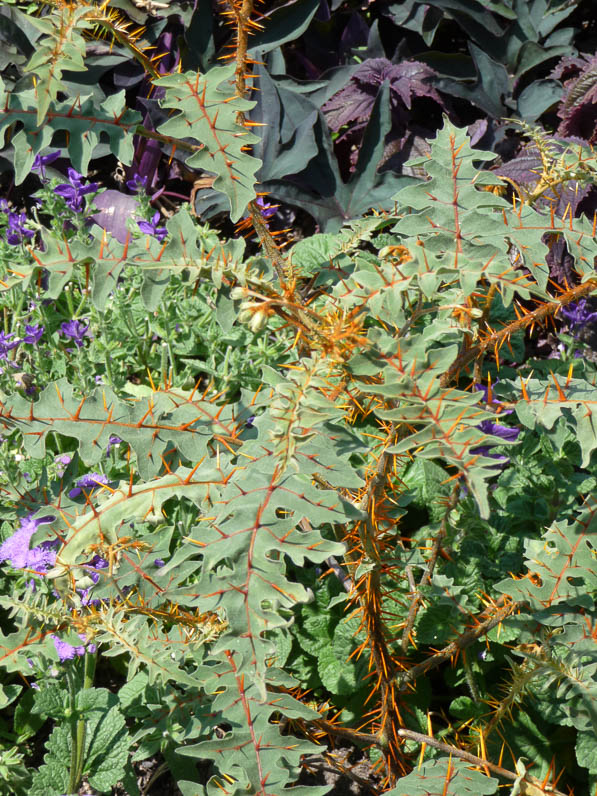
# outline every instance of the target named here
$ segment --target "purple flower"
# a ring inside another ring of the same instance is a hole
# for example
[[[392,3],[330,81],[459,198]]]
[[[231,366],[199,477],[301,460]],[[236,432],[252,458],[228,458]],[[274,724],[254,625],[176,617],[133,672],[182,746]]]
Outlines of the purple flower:
[[[27,324],[25,328],[25,334],[23,338],[23,342],[32,345],[37,345],[43,334],[46,328],[42,325],[29,325]]]
[[[107,568],[109,565],[108,561],[101,556],[96,554],[86,566],[90,567],[94,570]],[[95,571],[90,571],[90,577],[95,585],[99,580],[99,573]]]
[[[156,558],[154,561],[154,566],[155,564],[156,568],[160,568],[164,566],[165,564],[164,560],[159,558]]]
[[[84,186],[82,182],[83,176],[70,166],[68,172],[69,183],[61,184],[54,188],[54,193],[65,198],[67,204],[74,212],[79,213],[84,209],[84,204],[83,197],[87,194],[97,191],[98,187],[98,183],[90,183]]]
[[[44,542],[30,550],[28,558],[28,568],[36,571],[41,574],[45,574],[55,563],[57,550],[60,545],[60,540],[50,540]]]
[[[477,427],[486,434],[496,436],[506,441],[515,441],[518,437],[520,433],[520,429],[503,426],[490,420],[484,420]],[[496,443],[483,445],[471,449],[471,453],[495,459],[500,462],[499,467],[503,467],[509,461],[508,457],[502,454],[497,454],[490,452]]]
[[[590,323],[594,322],[597,318],[597,312],[592,311],[587,299],[582,299],[561,308],[561,313],[568,322],[569,326],[575,337],[577,337],[581,330]]]
[[[85,644],[78,646],[74,646],[60,639],[55,635],[51,635],[55,648],[58,654],[60,662],[64,662],[68,660],[73,660],[75,657],[84,655],[87,652],[94,653],[96,650],[96,644],[89,644],[86,649]],[[84,642],[86,642],[86,638],[84,634],[79,634],[79,638]]]
[[[106,451],[106,455],[108,456],[109,455],[112,448],[118,445],[122,442],[122,439],[115,435],[110,435],[108,445]]]
[[[20,342],[18,339],[14,340],[11,338],[14,338],[14,333],[7,334],[4,332],[0,332],[0,359],[6,359],[8,351],[12,350],[18,346]]]
[[[147,182],[147,176],[142,176],[137,173],[135,173],[132,179],[128,180],[126,183],[127,188],[134,193],[138,193],[141,189],[146,190]]]
[[[507,441],[511,441],[516,440],[520,433],[520,429],[503,426],[490,420],[484,420],[478,426],[484,433],[496,436]]]
[[[161,217],[159,211],[155,213],[150,222],[146,221],[137,221],[140,230],[145,234],[155,236],[160,243],[167,237],[168,233],[165,227],[158,227]]]
[[[55,152],[44,156],[36,155],[34,162],[32,166],[32,171],[39,171],[43,180],[45,181],[46,174],[45,171],[45,167],[53,162],[61,156],[61,151],[59,150]]]
[[[64,473],[66,468],[72,460],[71,456],[67,454],[63,454],[55,457],[55,461],[57,465],[57,473],[59,477],[62,477]]]
[[[83,488],[94,488],[101,484],[107,484],[108,480],[105,475],[98,473],[88,473],[78,480],[75,487],[69,491],[69,498],[75,498],[81,494]]]
[[[20,519],[20,528],[0,545],[0,561],[9,561],[14,569],[35,568],[36,564],[41,564],[42,560],[48,562],[51,558],[49,546],[44,547],[42,553],[39,552],[43,545],[38,548],[29,549],[30,542],[39,525],[54,521],[55,516],[47,516],[35,519],[30,515]],[[49,553],[44,559],[42,554]],[[52,560],[49,566],[54,565]]]
[[[279,205],[272,205],[264,200],[263,197],[259,196],[256,201],[256,203],[260,208],[262,217],[267,220],[273,216],[276,212]]]
[[[8,227],[6,233],[6,240],[9,245],[15,246],[21,244],[24,238],[29,239],[34,237],[34,231],[27,229],[24,225],[27,220],[27,217],[25,213],[20,213],[8,212]]]
[[[61,334],[72,339],[78,348],[83,347],[83,340],[85,336],[92,337],[89,331],[89,325],[79,320],[72,320],[67,322],[62,322],[60,329]]]

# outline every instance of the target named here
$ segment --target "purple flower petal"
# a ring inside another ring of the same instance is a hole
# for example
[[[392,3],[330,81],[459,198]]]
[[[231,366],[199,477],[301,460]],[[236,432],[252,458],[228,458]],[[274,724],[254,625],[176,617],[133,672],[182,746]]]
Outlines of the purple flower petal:
[[[25,334],[23,338],[23,342],[32,345],[37,345],[43,334],[46,328],[42,325],[26,325],[25,330]]]
[[[108,445],[106,451],[106,455],[109,455],[112,448],[119,445],[122,441],[122,439],[116,435],[110,435]]]
[[[510,441],[516,440],[521,432],[519,428],[513,428],[500,425],[490,420],[484,420],[478,426],[484,433],[493,435],[505,440]]]
[[[158,226],[161,217],[158,210],[153,216],[150,222],[146,221],[138,221],[137,223],[141,232],[156,237],[160,243],[168,236],[167,228]]]
[[[40,553],[29,550],[30,542],[39,525],[51,522],[56,518],[53,516],[46,516],[38,519],[34,519],[30,516],[21,519],[19,529],[10,537],[4,541],[0,547],[0,561],[10,561],[11,565],[16,569],[20,569],[27,568],[31,566],[30,562],[39,563],[40,559]]]
[[[69,491],[69,498],[75,498],[81,494],[83,488],[94,488],[102,484],[107,484],[108,480],[105,475],[98,473],[88,473],[78,480],[75,487]]]
[[[84,337],[93,337],[89,331],[89,325],[79,320],[72,320],[67,322],[62,322],[60,329],[61,334],[72,339],[78,348],[82,348]]]
[[[58,151],[44,156],[36,155],[34,162],[32,166],[32,171],[39,171],[44,181],[46,176],[45,167],[53,162],[60,157],[62,153],[59,149]]]
[[[67,204],[74,212],[79,213],[84,209],[84,204],[83,197],[88,194],[97,191],[98,187],[98,183],[90,183],[87,185],[83,185],[83,176],[71,167],[68,170],[69,183],[64,183],[59,185],[54,188],[54,193],[65,198]]]

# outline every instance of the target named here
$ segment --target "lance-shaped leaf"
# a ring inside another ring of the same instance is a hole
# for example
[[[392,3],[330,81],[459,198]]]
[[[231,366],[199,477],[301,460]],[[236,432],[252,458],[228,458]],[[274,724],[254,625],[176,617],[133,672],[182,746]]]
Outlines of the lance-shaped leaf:
[[[165,97],[160,103],[162,107],[179,111],[173,117],[159,127],[159,132],[186,140],[190,139],[203,146],[202,150],[195,153],[187,160],[187,165],[217,175],[213,186],[229,198],[232,222],[240,219],[248,204],[256,195],[254,187],[256,181],[254,175],[262,163],[245,152],[247,147],[259,139],[247,131],[238,121],[238,114],[251,109],[255,103],[236,96],[233,81],[235,65],[226,66],[213,68],[203,75],[198,72],[168,75],[155,81],[156,87],[165,89]]]

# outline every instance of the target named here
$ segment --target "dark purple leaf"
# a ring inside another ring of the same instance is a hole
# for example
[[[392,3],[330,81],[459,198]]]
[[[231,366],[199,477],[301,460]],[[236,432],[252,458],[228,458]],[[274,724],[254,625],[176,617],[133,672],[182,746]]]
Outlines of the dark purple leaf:
[[[537,184],[542,172],[542,163],[538,148],[534,143],[529,143],[523,147],[519,154],[512,160],[499,167],[495,172],[498,176],[507,177],[527,192],[531,192]],[[571,181],[557,189],[557,193],[551,190],[546,191],[536,203],[537,208],[553,206],[555,214],[562,218],[565,212],[571,212],[574,217],[580,202],[588,195],[590,190],[590,186],[580,186],[577,182]],[[559,155],[564,151],[566,144],[581,144],[586,143],[578,139],[569,138],[557,140],[551,140],[550,143],[555,154]]]
[[[385,80],[390,82],[390,99],[393,115],[404,116],[404,109],[410,110],[413,98],[420,97],[428,97],[434,100],[443,108],[445,103],[430,81],[436,76],[436,72],[425,64],[415,61],[393,64],[385,58],[377,58],[365,61],[350,79],[349,83],[332,97],[323,107],[328,124],[333,131],[337,131],[342,127],[356,122],[364,124],[370,116],[377,93]]]
[[[564,85],[564,93],[558,110],[558,114],[562,120],[557,132],[562,136],[575,136],[591,143],[597,142],[597,56],[584,54],[576,58],[570,57],[563,58],[552,72],[550,77],[562,80]]]

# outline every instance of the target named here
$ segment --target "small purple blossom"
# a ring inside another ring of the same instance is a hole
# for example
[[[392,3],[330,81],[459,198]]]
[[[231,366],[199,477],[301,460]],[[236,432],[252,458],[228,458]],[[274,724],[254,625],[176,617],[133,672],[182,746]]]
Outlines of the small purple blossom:
[[[165,564],[164,560],[160,558],[156,558],[154,561],[154,566],[155,564],[156,568],[160,568],[164,566]]]
[[[79,320],[72,320],[67,322],[62,322],[60,329],[61,334],[72,339],[78,348],[82,348],[84,337],[93,337],[89,331],[89,325]]]
[[[77,498],[81,493],[83,488],[94,488],[102,484],[107,484],[108,480],[105,475],[98,473],[88,473],[80,478],[76,483],[76,487],[69,491],[69,498]]]
[[[267,220],[274,216],[279,206],[280,205],[272,205],[264,200],[263,197],[259,196],[256,201],[256,203],[259,207],[261,212],[262,217]]]
[[[127,187],[131,192],[136,193],[142,190],[146,191],[147,183],[147,176],[142,176],[137,173],[135,173],[132,178],[125,183]]]
[[[69,465],[72,460],[71,456],[67,454],[63,454],[56,457],[55,461],[57,465],[57,473],[60,478],[63,475],[67,466]]]
[[[46,516],[35,519],[31,515],[20,519],[20,528],[0,545],[0,561],[9,561],[14,569],[37,568],[45,564],[52,566],[54,562],[51,558],[52,549],[48,543],[44,543],[37,548],[29,549],[30,542],[39,525],[52,522],[55,518],[54,516]]]
[[[64,662],[68,660],[73,660],[75,657],[84,655],[86,652],[93,653],[96,651],[96,645],[92,644],[86,645],[74,646],[62,640],[56,635],[51,635],[55,648],[59,658],[60,662]],[[84,642],[86,642],[86,638],[84,634],[79,634],[79,638]]]
[[[106,454],[108,457],[112,448],[118,446],[123,440],[116,435],[110,435],[108,445],[106,450]]]
[[[158,210],[152,217],[151,221],[137,221],[140,231],[148,235],[155,236],[160,243],[168,236],[167,228],[158,226],[161,217]]]
[[[597,312],[591,310],[589,302],[585,299],[580,299],[579,301],[571,303],[561,308],[561,313],[567,321],[574,336],[577,337],[581,330],[589,324],[597,321]]]
[[[520,429],[503,426],[490,420],[484,420],[479,425],[480,430],[487,434],[497,436],[507,441],[513,441],[517,439],[520,433]]]
[[[22,341],[28,344],[33,345],[37,345],[43,334],[46,328],[42,325],[31,325],[27,324],[25,328],[25,334]]]
[[[15,246],[21,244],[24,239],[30,239],[34,237],[34,231],[28,229],[23,225],[27,222],[27,217],[25,213],[20,213],[8,212],[8,227],[6,233],[6,240],[9,245]]]
[[[14,339],[14,334],[13,332],[6,334],[3,330],[0,334],[0,359],[7,359],[7,352],[15,348],[19,345],[20,341],[19,339]]]
[[[69,183],[60,184],[54,188],[54,193],[65,198],[67,204],[74,212],[79,213],[83,211],[84,207],[83,197],[98,190],[98,183],[91,183],[83,185],[83,176],[70,166],[68,172]]]
[[[96,554],[86,566],[93,568],[93,571],[90,571],[90,577],[95,585],[99,580],[99,573],[94,570],[107,568],[109,564],[108,561],[101,556]]]
[[[46,172],[45,174],[45,167],[53,162],[61,156],[61,151],[59,150],[55,152],[44,156],[36,155],[34,162],[32,166],[32,171],[39,171],[40,175],[45,183]]]

